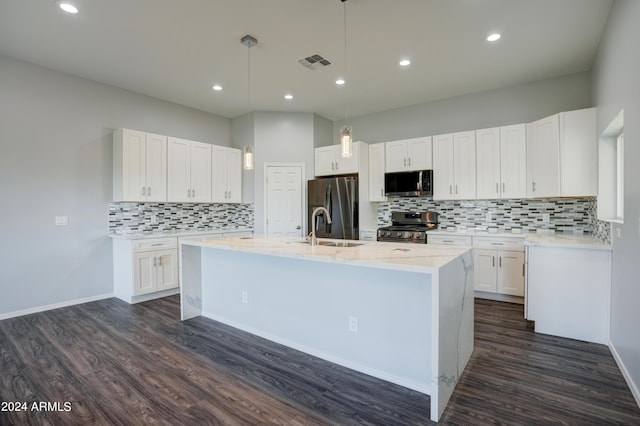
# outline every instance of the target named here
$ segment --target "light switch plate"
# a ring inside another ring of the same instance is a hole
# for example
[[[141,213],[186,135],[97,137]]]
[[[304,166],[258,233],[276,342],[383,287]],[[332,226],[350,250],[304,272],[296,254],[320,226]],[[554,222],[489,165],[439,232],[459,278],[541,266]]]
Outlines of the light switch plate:
[[[55,219],[55,225],[58,226],[67,226],[68,224],[68,216],[56,216]]]

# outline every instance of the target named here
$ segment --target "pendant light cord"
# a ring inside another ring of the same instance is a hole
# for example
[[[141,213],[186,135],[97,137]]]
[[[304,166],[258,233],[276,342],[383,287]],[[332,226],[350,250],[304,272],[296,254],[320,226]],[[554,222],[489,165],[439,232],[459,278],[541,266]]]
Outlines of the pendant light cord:
[[[348,84],[347,71],[347,17],[346,0],[342,0],[343,4],[344,13],[343,14],[343,23],[344,45],[344,79],[347,85]],[[343,90],[344,110],[344,127],[347,123],[347,99],[345,90]]]

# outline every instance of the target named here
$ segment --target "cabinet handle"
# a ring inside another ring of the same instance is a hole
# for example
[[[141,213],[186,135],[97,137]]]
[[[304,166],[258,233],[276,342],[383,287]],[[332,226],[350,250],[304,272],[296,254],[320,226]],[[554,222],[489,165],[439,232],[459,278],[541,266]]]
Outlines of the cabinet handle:
[[[522,276],[525,277],[525,265],[523,262],[522,272]]]
[[[153,266],[156,267],[157,265],[157,259],[155,256],[153,259]]]
[[[194,189],[192,189],[192,197],[194,197],[195,199],[196,194],[196,190]]]
[[[383,196],[384,196],[383,190],[384,189],[380,188],[380,195]]]
[[[455,188],[455,193],[458,194],[458,186],[456,183]]]
[[[532,181],[532,191],[535,192],[536,190],[536,182],[534,181]]]
[[[502,261],[501,263],[502,258],[500,255],[499,260],[499,267],[501,268],[502,267],[501,265]]]
[[[143,186],[141,191],[141,195],[143,196],[147,195],[145,193],[145,187]]]
[[[500,184],[496,183],[496,193],[500,192],[499,191],[499,185]]]
[[[498,242],[492,242],[489,244],[494,245],[500,245],[500,246],[504,245],[504,243]]]
[[[411,157],[409,157],[408,160],[408,166],[411,166]]]
[[[452,185],[450,185],[450,194],[452,194]]]
[[[502,186],[502,193],[506,192],[505,191],[505,184],[503,181]]]
[[[162,260],[162,256],[161,256],[159,257],[158,258],[158,266],[162,266],[163,262]]]
[[[452,240],[443,240],[443,243],[454,243],[454,241]]]
[[[187,191],[187,198],[190,198],[191,196],[191,191],[189,188]]]
[[[492,266],[495,267],[495,256],[492,256]]]
[[[404,167],[408,166],[407,165],[407,160],[408,159],[404,158],[403,163]]]
[[[339,164],[336,160],[335,165],[335,170],[338,170],[339,168]]]

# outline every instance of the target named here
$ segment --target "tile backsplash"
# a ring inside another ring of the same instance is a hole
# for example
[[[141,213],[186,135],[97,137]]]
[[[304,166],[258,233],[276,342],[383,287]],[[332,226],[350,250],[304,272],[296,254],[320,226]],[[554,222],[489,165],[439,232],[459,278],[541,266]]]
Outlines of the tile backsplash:
[[[519,230],[523,232],[534,232],[538,231],[591,233],[603,241],[610,241],[610,228],[608,223],[597,220],[595,197],[575,198],[527,199],[497,200],[449,201],[438,201],[428,198],[398,197],[379,204],[377,212],[378,226],[386,226],[391,224],[391,211],[421,211],[428,210],[438,212],[440,228],[475,229],[505,231]]]
[[[254,209],[252,203],[224,204],[156,203],[117,203],[113,202],[108,205],[109,210],[108,221],[109,233],[127,233],[165,231],[175,231],[254,228]]]

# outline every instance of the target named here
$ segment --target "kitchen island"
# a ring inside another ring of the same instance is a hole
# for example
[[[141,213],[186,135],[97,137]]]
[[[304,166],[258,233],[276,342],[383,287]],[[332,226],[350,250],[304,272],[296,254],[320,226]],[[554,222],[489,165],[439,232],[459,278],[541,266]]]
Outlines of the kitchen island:
[[[439,420],[473,350],[473,266],[470,248],[430,245],[354,241],[346,248],[343,241],[321,240],[324,245],[312,246],[298,238],[256,236],[250,237],[232,237],[219,239],[193,238],[181,240],[181,304],[183,321],[201,315],[338,364],[431,395],[431,420]]]

